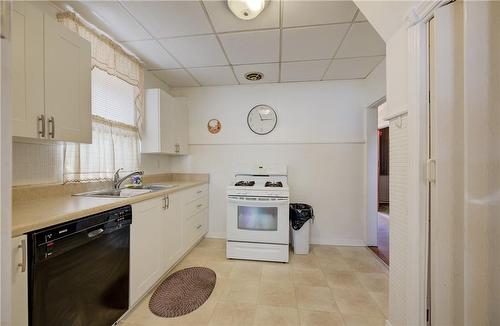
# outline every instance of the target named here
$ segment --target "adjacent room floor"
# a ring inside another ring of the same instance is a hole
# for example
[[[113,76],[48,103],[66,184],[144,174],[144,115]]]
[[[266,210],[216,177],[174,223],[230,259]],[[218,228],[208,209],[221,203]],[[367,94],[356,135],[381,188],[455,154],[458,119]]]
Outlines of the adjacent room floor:
[[[389,266],[389,217],[388,212],[379,211],[378,214],[377,242],[377,246],[371,246],[369,247],[383,262]]]
[[[163,318],[155,316],[148,309],[149,295],[119,324],[125,326],[140,325],[154,326],[159,325],[260,325],[307,325],[384,326],[388,311],[388,269],[365,247],[313,246],[311,255],[291,255],[289,264],[232,260],[225,259],[225,241],[216,239],[205,239],[188,254],[173,271],[192,266],[207,266],[217,273],[217,283],[212,295],[200,308],[185,316],[174,318]]]

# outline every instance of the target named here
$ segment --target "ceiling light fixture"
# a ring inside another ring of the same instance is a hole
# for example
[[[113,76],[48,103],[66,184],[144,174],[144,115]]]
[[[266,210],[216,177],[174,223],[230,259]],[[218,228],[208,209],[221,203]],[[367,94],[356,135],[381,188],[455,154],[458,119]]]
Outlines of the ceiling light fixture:
[[[266,0],[227,0],[228,7],[235,16],[243,20],[250,20],[256,18],[264,9],[266,5]]]

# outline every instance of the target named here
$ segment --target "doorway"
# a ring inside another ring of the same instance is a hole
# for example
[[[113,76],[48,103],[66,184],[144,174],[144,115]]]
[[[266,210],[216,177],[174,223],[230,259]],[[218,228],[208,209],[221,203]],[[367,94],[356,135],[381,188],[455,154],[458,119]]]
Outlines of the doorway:
[[[367,224],[367,247],[387,265],[389,265],[389,164],[389,122],[385,120],[386,112],[386,103],[384,98],[371,105],[368,111],[367,126],[367,169],[368,201]]]
[[[389,126],[383,127],[378,129],[378,198],[377,229],[377,245],[370,247],[377,255],[381,259],[389,266],[389,183]]]

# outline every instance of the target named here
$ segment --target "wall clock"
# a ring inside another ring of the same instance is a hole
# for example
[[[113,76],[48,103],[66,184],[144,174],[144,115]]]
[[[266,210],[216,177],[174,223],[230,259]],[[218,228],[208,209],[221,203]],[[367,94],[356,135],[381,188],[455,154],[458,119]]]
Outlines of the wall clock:
[[[255,133],[259,135],[264,135],[268,134],[274,130],[277,124],[277,115],[275,111],[270,106],[266,105],[258,105],[253,108],[249,111],[247,118],[247,122],[250,129]]]

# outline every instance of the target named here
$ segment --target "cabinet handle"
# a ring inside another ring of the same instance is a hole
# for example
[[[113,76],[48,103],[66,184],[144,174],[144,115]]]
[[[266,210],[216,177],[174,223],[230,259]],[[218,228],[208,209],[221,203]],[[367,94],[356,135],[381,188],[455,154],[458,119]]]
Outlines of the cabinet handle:
[[[180,145],[179,144],[175,144],[175,152],[178,153],[180,152]]]
[[[45,116],[46,115],[42,114],[37,117],[38,126],[38,133],[40,137],[41,138],[45,138],[46,133],[45,122]]]
[[[18,244],[18,249],[20,249],[22,253],[22,259],[21,263],[18,263],[18,267],[21,267],[21,271],[23,274],[26,270],[27,264],[26,243],[26,240],[21,240],[21,244],[19,246]]]
[[[197,194],[201,194],[203,191],[202,190],[198,190],[197,193]]]
[[[165,196],[161,199],[163,199],[163,208],[162,206],[163,210],[166,210],[167,206],[166,199],[168,197]]]
[[[199,229],[203,226],[201,224],[197,226],[196,229]]]
[[[170,196],[166,196],[166,208],[169,209],[169,203],[170,205],[169,197]]]
[[[48,131],[49,138],[50,138],[54,139],[55,135],[55,119],[52,115],[48,120],[49,127],[49,133]]]
[[[197,207],[198,208],[202,207],[204,205],[202,204],[198,204]]]

